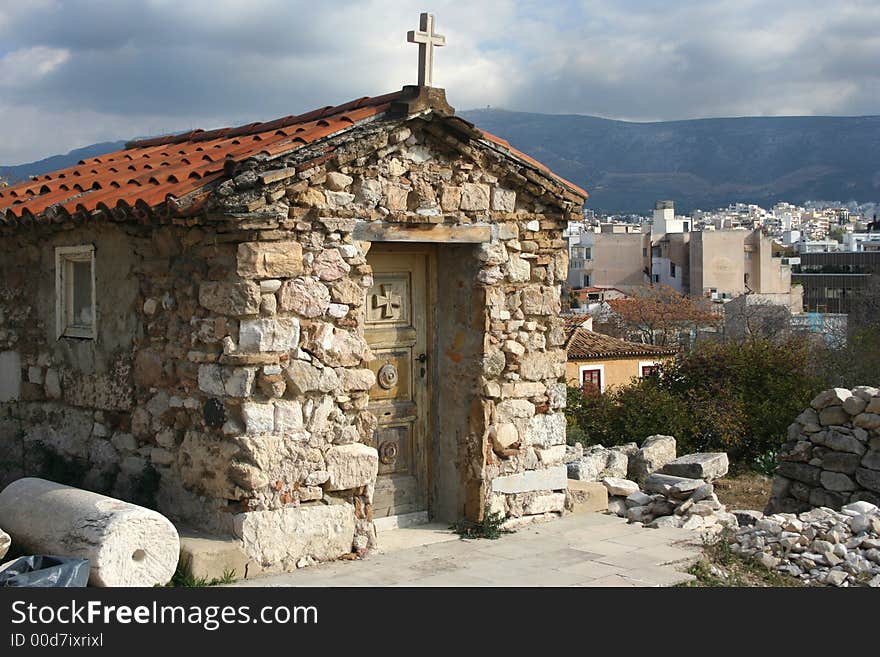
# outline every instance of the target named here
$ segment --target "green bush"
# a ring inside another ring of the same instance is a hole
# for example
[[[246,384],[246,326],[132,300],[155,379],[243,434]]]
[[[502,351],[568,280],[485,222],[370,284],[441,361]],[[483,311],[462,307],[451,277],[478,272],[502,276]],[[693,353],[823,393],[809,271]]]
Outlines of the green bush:
[[[641,443],[647,436],[660,433],[676,436],[680,453],[717,450],[728,452],[734,462],[753,464],[775,451],[786,438],[787,427],[823,385],[810,369],[810,353],[807,343],[798,340],[780,341],[752,339],[742,343],[705,343],[690,353],[680,355],[660,368],[659,374],[598,394],[569,387],[567,411],[570,443],[613,445],[631,441]]]

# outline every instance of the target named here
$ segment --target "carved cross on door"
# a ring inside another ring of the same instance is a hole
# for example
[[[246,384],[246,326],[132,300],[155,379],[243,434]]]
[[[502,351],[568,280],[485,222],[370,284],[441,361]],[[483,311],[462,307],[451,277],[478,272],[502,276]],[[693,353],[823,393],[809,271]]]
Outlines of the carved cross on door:
[[[434,34],[434,15],[429,13],[420,13],[420,29],[408,31],[407,38],[408,43],[419,43],[419,63],[418,86],[423,87],[432,87],[432,83],[434,47],[445,46],[445,35]]]
[[[382,308],[382,317],[387,319],[396,317],[397,313],[396,309],[399,309],[401,304],[401,297],[393,291],[392,285],[381,284],[381,294],[373,294],[373,308]]]

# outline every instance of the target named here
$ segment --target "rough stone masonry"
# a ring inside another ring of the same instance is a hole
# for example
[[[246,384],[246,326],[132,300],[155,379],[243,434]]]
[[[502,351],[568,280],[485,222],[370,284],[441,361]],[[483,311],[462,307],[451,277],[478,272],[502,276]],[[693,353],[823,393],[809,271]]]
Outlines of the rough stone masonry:
[[[815,397],[808,408],[798,416],[788,431],[788,440],[780,450],[767,513],[798,513],[814,507],[827,507],[838,510],[849,503],[863,501],[876,505],[880,504],[880,391],[874,387],[861,386],[851,389],[835,388],[824,391]]]
[[[453,446],[440,457],[453,469],[461,495],[457,515],[477,519],[490,510],[503,513],[512,522],[562,513],[565,498],[564,337],[558,313],[568,260],[562,230],[584,200],[532,161],[518,158],[452,113],[445,103],[425,104],[422,89],[408,106],[282,154],[226,162],[226,175],[186,206],[177,198],[157,208],[117,208],[2,220],[0,237],[0,485],[26,475],[40,476],[157,508],[177,522],[219,535],[234,535],[249,559],[248,574],[368,550],[375,542],[371,508],[378,456],[371,437],[377,420],[366,408],[375,379],[363,334],[365,293],[374,284],[367,257],[371,244],[357,231],[380,226],[455,238],[455,228],[484,228],[485,240],[464,247],[462,267],[445,277],[471,292],[472,306],[455,328],[477,338],[473,353],[457,352],[455,344],[438,344],[437,353],[468,376],[434,382],[442,392],[457,389],[464,403],[435,419],[436,427],[452,426]],[[54,247],[80,244],[95,245],[96,340],[56,338]]]

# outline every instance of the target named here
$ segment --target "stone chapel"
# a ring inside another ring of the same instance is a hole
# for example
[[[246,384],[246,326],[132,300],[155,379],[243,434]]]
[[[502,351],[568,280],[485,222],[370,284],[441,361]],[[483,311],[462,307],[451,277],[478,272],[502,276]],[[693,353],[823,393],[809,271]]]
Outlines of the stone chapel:
[[[431,87],[430,54],[437,37],[423,16],[422,29],[410,36],[422,49],[420,85],[272,121],[130,142],[126,148],[0,191],[0,487],[24,475],[40,476],[155,507],[176,524],[238,541],[252,572],[292,568],[303,558],[322,560],[368,551],[376,542],[376,527],[435,519],[450,521],[501,512],[511,524],[562,513],[565,500],[565,337],[560,312],[560,286],[567,278],[566,222],[578,218],[587,193],[505,142],[456,116],[440,88]]]

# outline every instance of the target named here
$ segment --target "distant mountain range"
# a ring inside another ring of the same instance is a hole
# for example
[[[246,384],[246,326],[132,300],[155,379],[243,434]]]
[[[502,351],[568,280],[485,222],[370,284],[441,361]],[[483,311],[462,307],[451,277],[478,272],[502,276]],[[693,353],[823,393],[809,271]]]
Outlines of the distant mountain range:
[[[558,174],[587,189],[590,195],[586,206],[600,211],[649,213],[657,199],[674,199],[678,211],[687,212],[696,208],[711,209],[736,201],[770,205],[779,200],[801,203],[808,200],[880,202],[880,116],[854,117],[785,117],[706,119],[647,123],[624,122],[581,115],[554,115],[516,112],[494,109],[460,111],[460,116],[497,135],[546,164]],[[0,166],[0,176],[12,182],[75,164],[79,160],[124,148],[124,141],[96,144],[31,163],[14,166]]]
[[[711,209],[736,201],[770,205],[779,200],[801,203],[807,200],[880,201],[880,116],[856,117],[784,117],[707,119],[646,123],[625,122],[580,115],[547,115],[489,109],[464,111],[459,114],[484,129],[508,140],[512,145],[538,159],[560,175],[584,187],[591,194],[586,206],[602,211],[650,213],[655,200],[674,199],[677,210],[686,212],[696,208]]]

